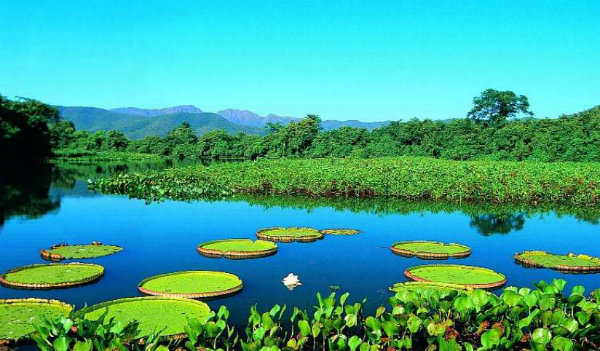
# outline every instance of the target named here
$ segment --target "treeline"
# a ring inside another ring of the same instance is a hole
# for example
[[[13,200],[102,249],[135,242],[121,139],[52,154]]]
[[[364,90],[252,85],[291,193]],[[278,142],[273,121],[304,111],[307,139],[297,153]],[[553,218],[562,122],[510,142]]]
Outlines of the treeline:
[[[540,119],[528,118],[493,124],[489,124],[467,119],[454,119],[447,121],[419,120],[415,119],[405,122],[392,122],[388,125],[371,131],[365,129],[346,127],[324,132],[320,128],[320,119],[312,114],[298,122],[292,122],[287,125],[269,125],[268,133],[264,136],[251,135],[240,133],[234,135],[221,131],[214,131],[197,137],[191,127],[185,123],[171,131],[163,138],[153,136],[138,140],[127,140],[123,134],[115,131],[90,133],[83,131],[74,131],[61,138],[60,147],[76,149],[122,151],[157,154],[161,156],[183,158],[245,159],[294,157],[299,158],[344,157],[422,156],[458,160],[486,159],[490,160],[583,161],[600,161],[600,106],[577,114],[553,119]]]
[[[489,89],[474,99],[474,106],[466,118],[441,121],[412,119],[404,122],[394,122],[372,131],[360,128],[344,127],[329,131],[322,131],[318,115],[308,115],[302,120],[285,125],[268,123],[265,136],[240,133],[230,134],[224,131],[213,131],[198,137],[189,124],[184,123],[169,132],[165,137],[151,136],[138,140],[130,140],[120,131],[107,131],[91,132],[75,129],[71,122],[59,119],[57,110],[34,100],[10,100],[0,97],[0,144],[3,154],[32,154],[49,155],[51,150],[61,150],[61,155],[70,154],[77,156],[80,152],[119,151],[154,154],[166,157],[197,159],[315,158],[330,157],[353,157],[364,158],[390,156],[422,156],[458,160],[485,159],[489,160],[584,161],[600,161],[600,106],[572,115],[551,119],[536,119],[532,117],[526,97],[509,91],[498,91]],[[527,116],[517,120],[517,116]]]

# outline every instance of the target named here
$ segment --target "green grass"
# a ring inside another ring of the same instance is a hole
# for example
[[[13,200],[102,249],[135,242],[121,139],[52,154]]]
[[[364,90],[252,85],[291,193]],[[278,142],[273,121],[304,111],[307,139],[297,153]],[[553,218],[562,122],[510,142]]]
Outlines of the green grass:
[[[407,241],[394,244],[393,247],[414,252],[415,253],[423,252],[430,253],[442,253],[446,254],[451,255],[462,253],[470,251],[470,249],[466,246],[454,243],[447,244],[439,242],[431,241]]]
[[[112,245],[71,245],[67,246],[62,246],[52,249],[46,250],[53,254],[57,254],[62,256],[66,259],[76,259],[93,258],[105,256],[113,254],[121,251],[123,249],[121,247]]]
[[[491,284],[496,283],[505,279],[504,275],[501,274],[487,268],[459,265],[443,265],[434,264],[430,265],[425,265],[409,268],[408,271],[413,275],[430,282],[444,283],[460,285]]]
[[[253,241],[250,239],[226,239],[224,240],[218,240],[206,243],[200,245],[202,248],[216,250],[223,252],[235,251],[248,252],[253,252],[270,250],[278,246],[274,243],[269,241],[259,240]]]
[[[162,171],[121,175],[99,180],[94,186],[103,192],[124,194],[149,200],[174,199],[221,198],[236,194],[301,195],[312,197],[391,197],[409,200],[442,200],[459,203],[470,201],[499,204],[524,203],[536,205],[543,204],[565,204],[581,206],[594,206],[600,203],[600,167],[594,163],[549,163],[482,161],[453,161],[425,158],[395,157],[397,158],[347,159],[260,160],[253,162],[221,163],[203,167],[196,166],[167,169]]]
[[[567,266],[596,267],[600,267],[600,260],[599,258],[586,255],[577,255],[573,254],[563,255],[552,254],[541,251],[527,251],[520,254],[521,257],[543,266],[548,268],[552,268],[558,266]]]
[[[312,228],[290,227],[286,228],[282,227],[278,227],[276,228],[268,228],[262,229],[258,232],[271,236],[288,236],[297,238],[300,237],[319,237],[323,235],[317,230]]]
[[[145,297],[141,298],[128,298],[111,301],[93,306],[82,310],[76,313],[83,315],[86,318],[94,320],[98,318],[108,310],[107,319],[113,318],[124,323],[134,320],[139,321],[142,335],[147,335],[153,331],[157,332],[165,328],[160,335],[171,335],[184,332],[184,328],[187,324],[187,318],[199,318],[205,316],[210,312],[210,308],[205,303],[189,299],[164,298],[160,297]]]
[[[0,340],[6,339],[13,340],[18,340],[26,338],[30,334],[35,331],[33,323],[40,315],[44,315],[49,318],[54,318],[60,316],[68,316],[73,307],[56,301],[29,299],[23,299],[21,300],[0,300]]]
[[[28,284],[56,284],[80,281],[87,279],[101,273],[104,269],[102,266],[93,264],[45,264],[41,265],[33,265],[20,270],[6,273],[4,277],[7,281]]]
[[[178,272],[160,275],[148,278],[139,285],[144,288],[155,292],[187,294],[217,292],[222,291],[236,287],[242,284],[241,279],[235,275],[223,272],[201,271],[187,271],[183,272]]]

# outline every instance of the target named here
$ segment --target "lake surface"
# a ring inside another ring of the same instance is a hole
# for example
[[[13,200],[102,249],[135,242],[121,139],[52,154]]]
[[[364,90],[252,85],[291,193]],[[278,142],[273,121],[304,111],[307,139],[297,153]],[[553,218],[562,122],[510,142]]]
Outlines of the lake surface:
[[[211,202],[205,201],[186,202],[168,201],[148,204],[143,201],[120,196],[96,194],[87,190],[86,179],[116,172],[165,167],[162,163],[121,165],[117,164],[77,165],[69,164],[39,169],[22,169],[20,175],[3,175],[0,226],[0,271],[23,265],[47,262],[40,258],[39,250],[61,242],[76,244],[96,240],[125,247],[122,253],[86,261],[104,265],[107,273],[99,282],[78,288],[45,291],[19,290],[0,287],[0,298],[18,298],[33,297],[58,299],[80,307],[122,297],[138,296],[137,283],[150,275],[182,270],[213,270],[230,272],[242,277],[244,290],[237,295],[207,302],[214,308],[224,304],[231,310],[233,323],[246,324],[249,306],[256,303],[263,311],[278,303],[310,309],[316,302],[315,293],[329,294],[331,286],[340,286],[340,292],[350,291],[352,300],[367,298],[367,310],[385,303],[390,294],[387,288],[395,283],[407,281],[402,272],[410,266],[438,262],[396,256],[388,249],[393,242],[404,240],[434,240],[464,243],[474,250],[470,257],[445,262],[488,267],[506,275],[510,285],[531,287],[538,280],[567,279],[569,288],[579,283],[589,290],[600,287],[600,274],[565,274],[551,270],[525,268],[515,263],[513,256],[516,251],[540,249],[558,253],[574,252],[600,256],[600,227],[596,214],[583,211],[540,212],[524,210],[497,209],[493,206],[461,208],[436,204],[412,204],[366,200],[321,201],[305,199],[258,198]],[[361,229],[361,234],[353,236],[328,236],[315,243],[280,243],[278,253],[271,257],[249,260],[207,259],[196,252],[197,245],[204,241],[225,238],[254,238],[258,229],[272,226],[306,226],[320,229],[341,227]],[[280,282],[290,272],[298,274],[303,285],[291,291]]]

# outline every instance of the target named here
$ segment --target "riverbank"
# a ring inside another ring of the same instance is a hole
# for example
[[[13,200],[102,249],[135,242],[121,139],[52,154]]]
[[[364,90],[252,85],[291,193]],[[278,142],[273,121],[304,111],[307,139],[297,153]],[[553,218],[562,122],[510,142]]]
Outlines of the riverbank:
[[[335,197],[358,198],[387,197],[411,200],[440,200],[457,203],[468,202],[482,202],[496,204],[525,203],[533,205],[546,204],[564,204],[580,206],[594,206],[600,203],[600,167],[595,163],[548,163],[481,161],[454,161],[424,158],[398,157],[397,158],[345,159],[262,160],[251,162],[214,164],[209,166],[193,166],[146,172],[117,175],[109,178],[96,180],[91,186],[105,193],[123,194],[148,200],[172,199],[183,200],[228,197],[238,194],[293,195],[331,198]]]

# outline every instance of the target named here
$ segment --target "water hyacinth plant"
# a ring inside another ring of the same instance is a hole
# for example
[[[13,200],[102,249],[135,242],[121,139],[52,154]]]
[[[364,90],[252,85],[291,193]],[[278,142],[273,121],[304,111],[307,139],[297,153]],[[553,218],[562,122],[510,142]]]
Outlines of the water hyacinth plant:
[[[311,312],[295,308],[286,313],[286,306],[276,305],[262,313],[256,305],[251,307],[247,325],[241,333],[228,323],[229,313],[225,307],[196,318],[188,318],[184,339],[158,342],[163,348],[182,350],[297,351],[301,350],[362,351],[436,350],[455,351],[517,350],[550,351],[598,350],[600,343],[600,291],[594,291],[587,297],[583,287],[575,286],[569,294],[564,294],[565,280],[555,280],[550,283],[540,282],[533,289],[508,287],[498,296],[482,290],[445,289],[431,288],[426,285],[397,285],[387,307],[381,306],[371,314],[364,312],[364,301],[348,303],[348,292],[337,297],[335,292],[325,297],[317,293],[317,303]],[[131,324],[115,326],[115,321],[102,321],[95,324],[97,331],[83,334],[78,327],[91,322],[78,319],[67,321],[63,318],[36,324],[45,328],[36,337],[36,343],[49,346],[43,350],[67,351],[63,344],[91,343],[86,338],[90,335],[129,330],[126,336],[116,333],[108,338],[116,350],[140,350],[142,343],[132,335],[139,335]],[[90,348],[82,346],[76,350],[105,350],[104,344],[97,347],[92,341]],[[151,336],[148,346],[157,347],[157,338]],[[125,347],[114,346],[116,338],[121,344]],[[55,341],[63,335],[68,340]]]
[[[592,206],[600,202],[600,170],[595,164],[579,163],[553,163],[478,161],[453,161],[424,158],[398,157],[394,158],[352,159],[262,160],[253,162],[223,163],[207,166],[178,167],[159,171],[116,175],[107,179],[100,179],[92,183],[93,188],[108,193],[118,193],[149,200],[215,198],[228,197],[234,194],[303,195],[313,197],[389,197],[410,200],[442,200],[459,203],[467,201],[500,204],[520,203],[535,204],[566,204],[584,206]]]

